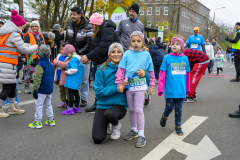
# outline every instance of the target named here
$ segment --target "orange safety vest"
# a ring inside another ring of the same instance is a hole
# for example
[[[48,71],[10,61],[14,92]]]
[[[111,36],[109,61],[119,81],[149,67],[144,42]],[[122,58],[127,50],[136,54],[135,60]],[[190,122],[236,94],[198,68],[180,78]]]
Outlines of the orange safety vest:
[[[10,33],[2,36],[0,36],[0,62],[7,63],[11,64],[18,65],[18,64],[19,50],[18,52],[17,47],[9,47],[4,44],[7,38],[9,37]]]
[[[36,41],[33,33],[28,32],[23,35],[23,40],[26,34],[29,34],[30,42],[31,45],[35,45],[36,43]],[[33,53],[33,59],[36,59],[37,57],[37,51]],[[45,45],[45,40],[42,34],[41,33],[39,34],[43,37],[42,38]],[[26,55],[26,59],[28,56],[29,55]]]

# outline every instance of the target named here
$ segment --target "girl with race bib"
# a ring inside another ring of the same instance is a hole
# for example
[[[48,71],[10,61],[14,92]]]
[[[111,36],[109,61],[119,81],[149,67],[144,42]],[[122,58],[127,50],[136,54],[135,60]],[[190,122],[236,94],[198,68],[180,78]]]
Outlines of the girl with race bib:
[[[225,55],[221,54],[221,51],[217,51],[216,57],[215,58],[217,71],[217,75],[216,76],[220,75],[219,74],[219,70],[221,70],[223,73],[223,62],[225,62],[224,56]]]
[[[131,48],[125,52],[118,66],[118,70],[116,74],[116,81],[117,87],[118,92],[123,93],[123,89],[122,85],[123,81],[128,79],[129,82],[128,89],[126,92],[127,100],[129,108],[129,112],[131,125],[131,130],[129,134],[125,136],[124,140],[131,140],[138,137],[136,147],[144,147],[146,143],[146,139],[144,135],[144,126],[145,120],[143,110],[145,91],[148,87],[146,82],[146,78],[141,78],[137,75],[139,74],[138,70],[141,69],[149,73],[150,78],[149,87],[149,92],[150,96],[154,91],[155,81],[154,69],[151,57],[149,53],[145,50],[144,45],[144,36],[142,32],[138,31],[134,31],[131,35],[130,40],[131,44]],[[138,130],[136,129],[138,125]]]
[[[184,55],[182,50],[184,47],[184,41],[180,38],[174,37],[171,42],[171,47],[172,53],[170,53],[164,57],[160,70],[158,82],[158,95],[161,96],[163,95],[165,89],[166,106],[161,118],[160,123],[161,127],[165,127],[167,119],[172,110],[175,109],[175,130],[178,135],[183,135],[182,129],[181,129],[182,107],[183,103],[183,99],[186,98],[186,94],[189,95],[190,89],[190,68],[189,64],[188,57]]]

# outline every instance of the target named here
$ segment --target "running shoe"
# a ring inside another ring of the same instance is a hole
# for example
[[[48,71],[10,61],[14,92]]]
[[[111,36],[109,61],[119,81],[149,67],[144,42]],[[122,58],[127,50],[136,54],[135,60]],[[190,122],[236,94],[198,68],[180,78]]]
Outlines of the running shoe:
[[[167,118],[166,116],[165,118],[163,113],[162,116],[160,120],[160,125],[163,127],[167,126],[166,125]]]
[[[47,125],[51,126],[55,126],[55,122],[54,118],[51,122],[49,119],[44,123]]]
[[[233,78],[233,79],[229,81],[232,82],[239,82],[240,81],[239,78],[235,78],[237,77]]]
[[[185,98],[183,102],[188,103],[193,103],[194,101],[193,97],[187,97],[186,100]]]
[[[141,136],[140,135],[137,139],[136,146],[137,148],[141,148],[145,146],[146,142],[146,138]]]
[[[112,134],[112,129],[113,131],[112,125],[113,124],[109,123],[107,129],[107,134],[110,135]]]
[[[72,107],[72,109],[68,108],[66,110],[61,112],[62,115],[74,115],[75,113],[73,109]]]
[[[67,107],[67,103],[65,102],[61,102],[58,106],[58,108],[60,108]]]
[[[129,134],[127,134],[124,138],[124,140],[131,140],[138,137],[138,133],[132,130],[131,130]]]
[[[197,100],[197,98],[195,94],[193,97],[194,100]]]
[[[29,124],[29,127],[32,128],[39,128],[37,129],[42,128],[42,122],[38,123],[35,121],[34,122]]]
[[[81,113],[80,107],[74,107],[73,109],[75,113]]]
[[[182,136],[183,134],[181,127],[175,127],[175,132],[176,130],[177,135]]]
[[[145,99],[144,106],[147,107],[150,105],[150,97],[149,99]]]
[[[115,140],[119,139],[121,134],[120,130],[121,128],[121,123],[120,123],[116,126],[112,126],[112,134],[110,135],[110,139]]]

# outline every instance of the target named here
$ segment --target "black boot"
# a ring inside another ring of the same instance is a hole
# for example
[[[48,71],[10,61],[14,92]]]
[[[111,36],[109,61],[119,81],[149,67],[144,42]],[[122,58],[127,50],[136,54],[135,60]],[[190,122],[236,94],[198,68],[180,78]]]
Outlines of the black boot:
[[[97,100],[95,96],[95,102],[92,107],[88,108],[87,107],[85,111],[91,113],[91,112],[95,112],[96,111],[97,103],[96,105]]]
[[[86,107],[87,105],[87,101],[81,100],[81,102],[80,106],[82,107]]]
[[[239,110],[237,110],[237,111],[233,113],[229,113],[229,117],[238,118],[240,118],[240,104],[239,106]]]

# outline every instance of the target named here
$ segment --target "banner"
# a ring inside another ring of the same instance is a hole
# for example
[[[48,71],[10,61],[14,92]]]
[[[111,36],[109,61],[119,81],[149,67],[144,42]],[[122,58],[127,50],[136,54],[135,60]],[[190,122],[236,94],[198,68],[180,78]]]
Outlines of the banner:
[[[121,7],[119,7],[115,9],[111,17],[111,19],[116,25],[117,27],[118,25],[118,23],[122,20],[127,18],[127,16],[125,10]]]

